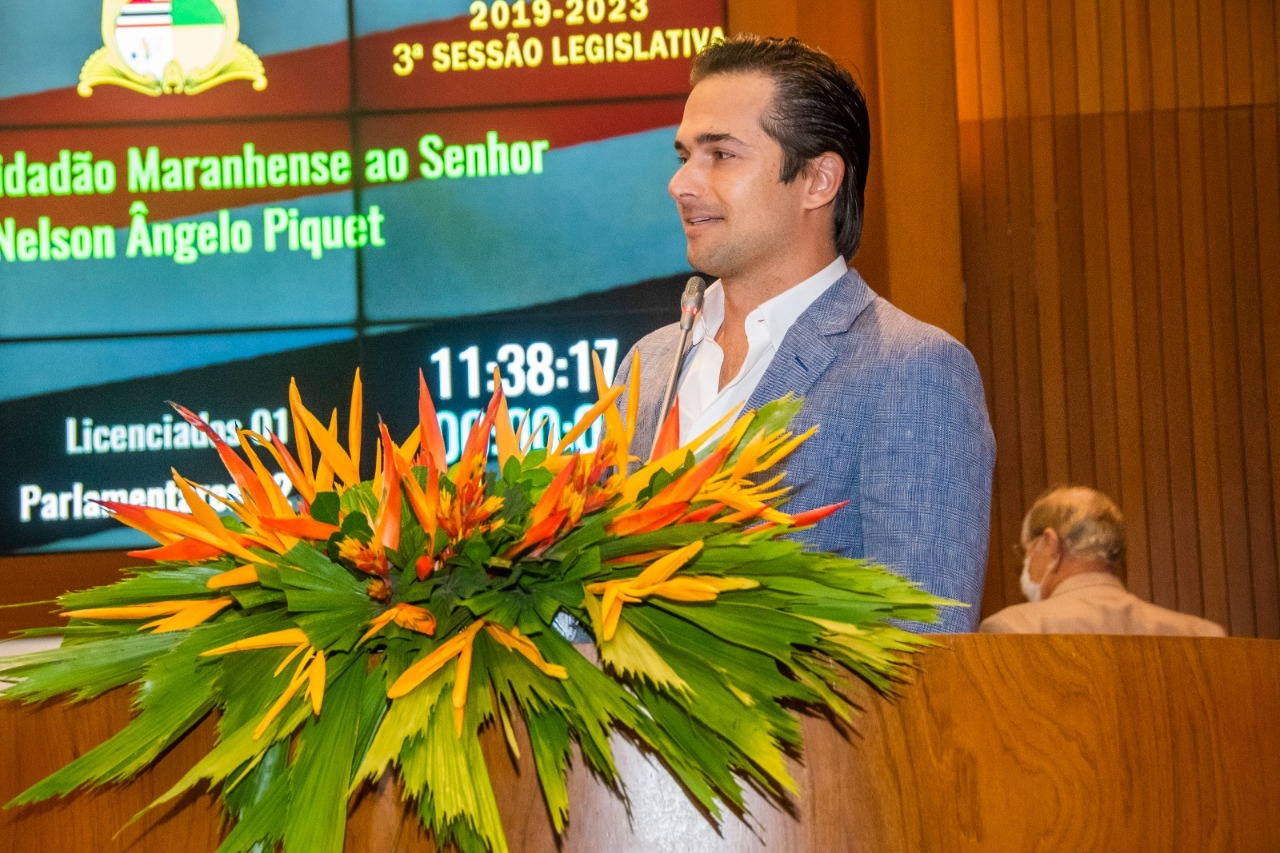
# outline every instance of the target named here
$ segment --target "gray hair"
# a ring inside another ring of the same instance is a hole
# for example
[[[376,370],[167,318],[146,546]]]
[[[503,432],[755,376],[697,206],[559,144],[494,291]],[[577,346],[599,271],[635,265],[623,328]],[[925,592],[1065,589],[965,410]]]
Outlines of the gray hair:
[[[1027,513],[1023,525],[1024,541],[1035,537],[1050,529],[1054,530],[1062,543],[1064,553],[1083,558],[1101,559],[1113,567],[1124,559],[1126,545],[1123,515],[1117,505],[1105,494],[1086,486],[1061,486],[1049,490],[1038,498]]]

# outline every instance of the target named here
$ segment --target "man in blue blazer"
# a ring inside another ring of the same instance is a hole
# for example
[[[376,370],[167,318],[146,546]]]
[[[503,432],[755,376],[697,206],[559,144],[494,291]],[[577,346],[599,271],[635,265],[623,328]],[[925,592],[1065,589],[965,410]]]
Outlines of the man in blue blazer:
[[[969,608],[944,608],[941,621],[918,630],[974,631],[985,575],[994,445],[980,377],[970,352],[944,332],[910,317],[876,295],[845,260],[857,252],[870,143],[865,102],[852,77],[823,53],[794,41],[741,36],[711,47],[694,61],[691,93],[674,143],[681,163],[668,188],[680,211],[692,267],[718,278],[709,290],[682,367],[678,394],[682,439],[689,440],[737,406],[752,410],[789,392],[805,397],[794,431],[820,425],[817,434],[791,455],[784,465],[794,496],[787,509],[795,512],[847,500],[851,505],[801,534],[813,547],[880,562],[936,594],[965,603]],[[642,338],[624,362],[618,376],[627,377],[632,357],[640,353],[642,376],[635,447],[648,449],[662,418],[661,396],[678,351],[679,331],[674,324]]]

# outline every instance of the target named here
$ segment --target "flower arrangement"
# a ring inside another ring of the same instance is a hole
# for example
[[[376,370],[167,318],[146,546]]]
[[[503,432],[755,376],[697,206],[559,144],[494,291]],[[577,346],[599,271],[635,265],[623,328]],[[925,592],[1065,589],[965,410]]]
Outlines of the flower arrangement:
[[[698,802],[717,819],[723,802],[742,810],[744,782],[781,797],[795,790],[783,757],[802,746],[792,707],[822,709],[849,720],[848,672],[889,694],[923,641],[888,620],[932,620],[941,601],[876,565],[809,551],[787,536],[839,508],[788,515],[781,476],[760,479],[808,436],[786,431],[800,403],[787,398],[684,446],[665,428],[649,460],[637,466],[629,453],[638,397],[638,363],[628,384],[610,387],[596,363],[599,402],[555,446],[537,450],[518,438],[497,380],[493,399],[451,467],[421,372],[418,427],[399,445],[380,423],[371,480],[361,480],[362,392],[357,372],[343,443],[336,410],[325,424],[290,386],[294,451],[274,436],[241,430],[240,456],[190,410],[174,408],[210,437],[239,490],[224,499],[173,473],[190,512],[105,503],[118,520],[154,537],[160,546],[133,554],[154,562],[115,584],[63,595],[64,645],[18,659],[5,676],[20,679],[5,696],[31,702],[65,695],[77,702],[129,684],[136,688],[133,720],[120,732],[20,795],[11,806],[131,777],[211,713],[217,717],[217,743],[155,806],[201,784],[217,791],[234,823],[219,850],[341,851],[351,796],[365,783],[394,772],[425,828],[465,851],[508,849],[478,734],[498,725],[519,761],[515,726],[524,726],[553,826],[562,832],[568,812],[566,773],[572,745],[603,780],[617,781],[609,737],[618,732],[653,751]],[[597,664],[555,628],[565,621],[589,632]],[[600,419],[604,424],[594,452],[570,452],[577,438]],[[274,460],[297,494],[289,501],[263,459]]]

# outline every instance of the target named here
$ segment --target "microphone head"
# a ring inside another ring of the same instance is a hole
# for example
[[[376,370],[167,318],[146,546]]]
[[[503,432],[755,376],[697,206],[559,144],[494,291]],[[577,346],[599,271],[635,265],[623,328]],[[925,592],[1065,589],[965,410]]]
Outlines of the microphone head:
[[[689,308],[697,310],[701,308],[704,295],[708,285],[702,277],[696,275],[689,278],[685,286],[681,299],[681,308],[682,312]]]
[[[693,276],[687,281],[681,299],[679,328],[686,332],[692,329],[696,317],[701,311],[707,286],[705,280],[698,276]]]

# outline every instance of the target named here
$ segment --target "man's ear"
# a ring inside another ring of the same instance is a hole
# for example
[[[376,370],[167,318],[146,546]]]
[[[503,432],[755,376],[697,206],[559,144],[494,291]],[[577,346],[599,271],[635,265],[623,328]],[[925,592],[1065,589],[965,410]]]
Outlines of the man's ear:
[[[1046,555],[1051,559],[1060,559],[1062,555],[1062,542],[1056,530],[1049,528],[1043,532],[1044,544]]]
[[[826,152],[811,159],[807,165],[805,175],[808,199],[807,207],[815,209],[828,205],[834,200],[843,180],[845,169],[844,160],[835,152]]]

